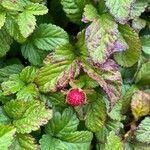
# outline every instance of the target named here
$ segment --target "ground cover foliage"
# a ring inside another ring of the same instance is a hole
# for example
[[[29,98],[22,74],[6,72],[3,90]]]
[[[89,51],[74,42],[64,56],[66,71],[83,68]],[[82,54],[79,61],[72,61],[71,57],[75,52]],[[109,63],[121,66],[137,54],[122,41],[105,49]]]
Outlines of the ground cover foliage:
[[[0,0],[0,149],[4,150],[107,150],[150,150],[150,27],[149,0],[46,0]],[[74,89],[73,94],[83,94],[80,97],[69,94],[69,103],[66,95]],[[75,103],[77,97],[79,101]]]

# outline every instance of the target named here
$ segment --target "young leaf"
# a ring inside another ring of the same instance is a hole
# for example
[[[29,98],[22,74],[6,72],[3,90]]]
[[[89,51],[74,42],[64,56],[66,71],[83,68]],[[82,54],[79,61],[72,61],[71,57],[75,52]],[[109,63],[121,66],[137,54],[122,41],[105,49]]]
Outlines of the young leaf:
[[[136,76],[135,82],[138,84],[143,85],[144,85],[148,84],[146,85],[150,84],[150,61],[148,61],[148,62],[143,64],[138,72]]]
[[[84,9],[83,18],[82,16],[82,21],[86,23],[90,21],[94,21],[95,18],[99,17],[98,14],[97,10],[96,9],[93,5],[89,4],[87,4]]]
[[[36,20],[35,16],[34,16],[30,13],[27,11],[22,12],[20,15],[19,13],[18,20],[19,29],[24,38],[26,38],[34,31],[36,24]]]
[[[104,100],[104,97],[99,94],[98,96],[97,94],[97,99],[94,99],[96,100],[90,103],[89,104],[87,110],[87,114],[85,118],[86,118],[85,120],[85,124],[87,128],[93,132],[97,132],[100,128],[101,127],[104,125],[106,118],[107,111],[106,108]]]
[[[126,51],[121,52],[117,52],[114,56],[114,57],[118,64],[124,67],[130,67],[134,65],[138,60],[141,53],[141,43],[137,33],[132,30],[128,25],[120,25],[119,27],[119,31],[120,31],[123,37],[127,43],[129,47]]]
[[[46,65],[42,67],[39,71],[36,79],[35,80],[36,84],[38,85],[40,90],[44,92],[55,91],[59,90],[67,86],[70,80],[74,79],[79,73],[80,67],[79,69],[78,60],[76,60],[76,56],[74,53],[74,49],[70,44],[66,44],[61,46],[56,49],[55,53],[52,57],[52,58],[46,60]]]
[[[107,143],[105,145],[105,150],[118,150],[116,149],[120,150],[123,150],[123,143],[122,143],[120,138],[116,135],[115,136],[115,132],[111,131],[113,132],[110,132],[109,136],[107,138]]]
[[[150,117],[146,117],[140,124],[138,127],[138,128],[135,134],[136,134],[136,139],[141,142],[144,143],[150,143],[150,135],[149,137],[150,133],[150,125],[149,127],[150,121]]]
[[[108,8],[110,12],[116,19],[119,23],[124,24],[130,19],[130,13],[132,8],[132,4],[133,5],[135,1],[133,0],[106,0],[106,5]]]
[[[83,10],[86,4],[88,4],[89,0],[61,0],[61,3],[63,7],[63,9],[65,12],[67,16],[72,22],[80,24],[81,23],[82,13],[83,15]]]
[[[43,50],[47,50],[47,51],[55,49],[57,46],[62,45],[68,43],[68,36],[66,32],[61,28],[57,26],[50,24],[41,24],[35,31],[33,34],[32,38],[33,40],[33,44],[38,48]]]
[[[23,149],[26,150],[24,149],[28,150],[26,149],[31,150],[35,150],[39,149],[39,147],[36,143],[36,141],[31,135],[27,134],[17,134],[13,142],[9,148],[9,150],[21,150]]]
[[[118,26],[110,15],[106,14],[102,14],[104,15],[100,16],[92,22],[90,26],[86,29],[85,36],[86,47],[87,47],[89,54],[93,62],[96,63],[102,64],[106,62],[106,61],[114,52],[126,50],[127,49],[127,45],[122,37],[118,31]]]
[[[12,143],[13,141],[14,135],[16,131],[16,129],[15,128],[10,126],[6,126],[0,125],[0,149],[3,150],[7,150]]]
[[[150,114],[150,94],[146,93],[142,91],[137,91],[132,97],[131,107],[132,113],[134,116],[137,121],[140,117],[145,116]]]
[[[41,4],[37,3],[32,3],[28,4],[25,8],[27,12],[28,11],[30,14],[35,15],[43,15],[47,13],[48,11],[47,7]]]
[[[46,133],[51,135],[52,136],[61,137],[65,134],[76,131],[77,129],[78,124],[79,126],[79,121],[76,115],[71,108],[68,108],[64,110],[62,114],[61,114],[58,112],[54,113],[54,115],[52,119],[51,119],[46,127]]]
[[[28,102],[16,100],[13,100],[9,102],[5,105],[5,108],[4,108],[8,115],[14,118],[13,123],[13,124],[16,128],[18,133],[22,133],[22,134],[26,133],[30,133],[31,131],[35,131],[37,130],[42,126],[46,124],[47,124],[48,120],[51,119],[52,115],[52,111],[48,109],[46,109],[44,103],[37,101],[39,100],[28,101]],[[18,110],[19,110],[19,112],[15,111]],[[18,106],[19,105],[21,106]]]

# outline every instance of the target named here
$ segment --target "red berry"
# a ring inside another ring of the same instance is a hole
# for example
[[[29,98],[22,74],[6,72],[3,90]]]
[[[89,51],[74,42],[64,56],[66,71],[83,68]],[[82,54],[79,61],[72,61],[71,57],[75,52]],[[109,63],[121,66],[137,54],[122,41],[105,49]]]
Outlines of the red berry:
[[[68,93],[66,99],[67,99],[67,103],[72,106],[78,106],[85,102],[86,96],[84,92],[82,91],[84,90],[78,89],[71,89]]]

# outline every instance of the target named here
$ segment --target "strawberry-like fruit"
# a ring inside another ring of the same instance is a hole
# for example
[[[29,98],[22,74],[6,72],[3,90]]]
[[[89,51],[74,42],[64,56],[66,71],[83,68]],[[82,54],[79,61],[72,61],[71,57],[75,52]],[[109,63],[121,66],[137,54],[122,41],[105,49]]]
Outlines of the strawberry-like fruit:
[[[66,99],[68,104],[72,106],[78,106],[84,103],[86,99],[86,96],[84,92],[82,91],[84,90],[78,89],[73,89],[69,90],[69,92],[67,94],[67,95]]]

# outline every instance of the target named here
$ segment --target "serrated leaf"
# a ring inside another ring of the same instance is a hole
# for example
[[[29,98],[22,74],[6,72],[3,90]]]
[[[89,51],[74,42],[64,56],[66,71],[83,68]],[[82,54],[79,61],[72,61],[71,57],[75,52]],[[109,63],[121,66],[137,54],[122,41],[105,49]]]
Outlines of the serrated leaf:
[[[108,58],[115,52],[119,51],[123,51],[127,49],[127,45],[122,37],[118,31],[118,26],[110,15],[106,14],[103,14],[103,15],[94,20],[86,29],[85,35],[85,39],[87,50],[88,48],[89,55],[94,63],[98,63],[101,64],[105,63]]]
[[[83,18],[82,16],[82,21],[86,23],[90,21],[94,21],[94,19],[98,17],[98,13],[96,9],[93,5],[89,4],[87,4],[84,9]]]
[[[141,37],[142,47],[143,52],[149,56],[150,56],[150,39],[149,41],[150,36],[148,35],[146,36]]]
[[[18,20],[19,29],[20,31],[23,36],[23,37],[27,38],[34,30],[36,25],[36,20],[35,16],[34,16],[27,11],[22,12],[20,15],[19,13]]]
[[[49,24],[41,24],[36,30],[33,35],[32,37],[33,39],[33,44],[38,48],[43,50],[47,50],[47,51],[55,49],[57,46],[62,45],[68,43],[69,39],[67,33],[61,28],[55,25]]]
[[[23,65],[15,64],[11,65],[10,65],[0,69],[0,82],[2,82],[8,80],[9,76],[13,74],[17,74],[20,73],[23,68]]]
[[[61,0],[61,3],[63,7],[64,12],[65,10],[66,15],[72,22],[80,24],[81,23],[82,13],[83,15],[83,10],[86,4],[88,4],[89,0]]]
[[[12,43],[12,40],[8,33],[4,30],[1,29],[0,32],[0,58],[6,55],[7,52],[9,51],[11,43]]]
[[[70,80],[74,79],[79,73],[80,68],[79,67],[77,59],[76,61],[76,56],[73,51],[74,51],[74,49],[70,44],[66,44],[61,46],[56,49],[55,54],[51,57],[46,59],[46,65],[39,70],[37,77],[35,80],[36,84],[38,85],[40,90],[44,92],[55,91],[59,90],[67,86]]]
[[[105,3],[108,8],[110,12],[116,19],[119,23],[124,24],[130,19],[131,18],[129,18],[132,7],[132,5],[133,5],[135,1],[133,0],[106,0],[106,1]]]
[[[141,142],[144,143],[150,143],[150,135],[149,137],[150,133],[150,125],[149,127],[150,121],[150,117],[146,117],[140,124],[138,127],[138,130],[137,128],[135,135],[136,133],[136,139]]]
[[[42,126],[46,124],[47,124],[48,120],[51,119],[52,115],[52,111],[50,109],[46,109],[44,103],[37,101],[39,100],[28,101],[28,102],[16,100],[12,100],[6,104],[4,108],[7,113],[10,117],[13,117],[13,124],[16,128],[18,133],[22,133],[22,134],[26,133],[30,133],[31,131],[35,131],[37,130]]]
[[[132,28],[138,32],[146,26],[146,20],[139,18],[135,18],[132,22]]]
[[[136,0],[136,1],[131,10],[130,17],[132,19],[133,19],[140,16],[145,10],[148,5],[148,0]]]
[[[96,101],[91,102],[88,106],[87,111],[85,122],[86,127],[93,132],[97,132],[100,128],[101,127],[103,126],[106,120],[107,110],[105,104],[104,97],[99,94],[96,98],[98,98],[94,100]]]
[[[21,50],[22,54],[26,60],[27,58],[31,64],[36,66],[40,66],[43,62],[43,60],[46,56],[47,54],[48,53],[44,51],[39,49],[32,44],[34,43],[32,43],[28,41],[28,42],[25,43],[21,48]]]
[[[62,114],[58,112],[55,113],[52,119],[51,119],[46,127],[46,133],[52,135],[50,136],[55,136],[60,138],[61,137],[65,134],[76,131],[77,129],[78,124],[79,126],[79,120],[76,115],[71,108],[68,108],[64,110]]]
[[[4,126],[0,125],[0,149],[3,150],[7,150],[9,146],[10,146],[12,142],[14,137],[13,137],[16,131],[16,129],[14,127],[10,126]]]
[[[145,116],[150,114],[150,94],[146,93],[142,91],[137,91],[132,97],[131,107],[132,113],[133,114],[135,119],[138,120],[140,117]]]
[[[6,18],[6,12],[2,12],[0,9],[0,29],[4,26]]]
[[[130,67],[134,65],[138,60],[141,53],[141,43],[137,33],[132,30],[128,25],[120,25],[119,27],[119,31],[120,31],[122,35],[129,47],[126,51],[120,52],[116,52],[118,53],[114,54],[114,57],[118,64],[125,67]]]
[[[120,129],[122,128],[122,124],[118,121],[110,119],[108,119],[103,127],[100,128],[99,131],[95,133],[98,145],[97,143],[98,150],[99,149],[105,149],[105,144],[107,141],[107,137],[108,137],[110,132],[114,131],[115,133],[119,133]]]
[[[17,23],[17,19],[16,21],[17,18],[11,15],[12,16],[8,15],[10,16],[7,16],[5,24],[6,31],[11,35],[9,36],[12,36],[17,42],[22,43],[26,41],[26,40],[25,36],[24,38],[20,31],[19,29],[19,25]]]
[[[23,88],[25,84],[20,78],[18,74],[14,74],[12,75],[11,75],[7,81],[5,81],[1,84],[4,95],[8,95],[13,94],[19,91]]]
[[[30,14],[35,15],[43,15],[47,13],[48,11],[47,7],[42,4],[36,3],[32,3],[28,4],[25,8],[27,12],[28,11]]]
[[[0,107],[0,125],[6,125],[10,124],[10,119],[9,118],[4,112],[2,107]]]
[[[9,10],[14,11],[23,11],[24,10],[23,6],[24,6],[22,2],[21,1],[21,0],[14,1],[12,0],[3,0],[1,4],[2,4],[3,7]]]
[[[109,107],[110,111],[119,99],[120,99],[121,95],[122,81],[120,73],[117,68],[116,64],[111,60],[108,61],[105,65],[99,66],[95,66],[95,68],[87,62],[84,60],[83,59],[81,63],[80,61],[80,64],[83,69],[88,75],[90,77],[94,80],[101,86],[108,96],[108,97],[110,101],[110,109]]]
[[[135,82],[138,84],[142,85],[146,84],[144,85],[148,84],[146,85],[150,84],[150,61],[148,62],[143,64],[138,72],[136,76]]]
[[[33,66],[28,66],[22,70],[20,74],[20,79],[23,81],[27,83],[29,83],[33,82],[37,74],[38,70],[39,69]]]
[[[39,149],[39,147],[36,143],[36,141],[31,135],[27,134],[17,134],[13,142],[9,148],[9,150],[24,150],[22,149],[27,150],[35,150]]]
[[[105,145],[105,150],[118,150],[116,149],[120,150],[123,150],[123,143],[122,143],[120,138],[116,135],[115,136],[115,132],[111,131],[113,132],[110,132],[109,136],[107,138],[107,143]]]
[[[138,87],[134,85],[132,85],[125,93],[123,96],[121,100],[122,106],[122,112],[121,110],[122,114],[127,114],[125,113],[129,112],[131,107],[130,106],[133,94],[138,90]]]
[[[38,89],[36,85],[32,83],[31,83],[27,85],[22,88],[16,95],[18,100],[30,101],[36,99],[40,98],[39,97],[39,93]]]
[[[67,134],[62,137],[61,140],[56,138],[49,135],[43,135],[42,139],[40,141],[41,146],[41,150],[49,149],[50,150],[65,150],[63,149],[68,150],[72,149],[77,150],[88,150],[90,149],[90,145],[92,138],[92,134],[88,131],[75,131],[77,132],[69,133]]]

